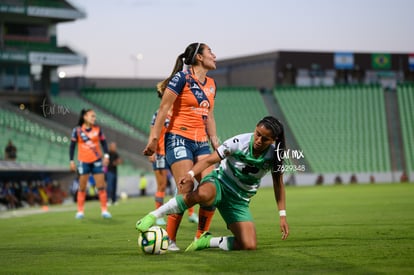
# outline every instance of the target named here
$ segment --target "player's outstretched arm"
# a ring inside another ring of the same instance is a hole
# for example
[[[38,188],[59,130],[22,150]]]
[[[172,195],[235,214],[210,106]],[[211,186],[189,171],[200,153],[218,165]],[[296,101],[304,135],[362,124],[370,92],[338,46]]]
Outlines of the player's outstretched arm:
[[[179,184],[185,184],[192,183],[194,179],[194,176],[199,174],[207,168],[219,162],[221,159],[217,152],[218,151],[215,151],[212,153],[207,157],[197,162],[189,172],[184,177],[179,180]]]
[[[167,92],[167,89],[162,98],[159,109],[158,114],[156,118],[154,126],[151,129],[147,145],[143,151],[143,155],[149,156],[153,155],[156,151],[158,145],[158,141],[163,127],[169,111],[173,104],[176,98],[175,94]]]
[[[280,220],[280,229],[282,233],[282,240],[286,240],[289,235],[289,228],[286,217],[286,197],[284,184],[282,175],[277,175],[274,173],[272,173],[273,184],[274,190],[275,198],[279,212]]]

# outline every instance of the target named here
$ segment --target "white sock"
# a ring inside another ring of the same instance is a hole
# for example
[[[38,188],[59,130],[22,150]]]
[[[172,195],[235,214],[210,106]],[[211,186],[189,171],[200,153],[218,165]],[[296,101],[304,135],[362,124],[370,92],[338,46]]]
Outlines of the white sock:
[[[223,250],[229,250],[228,245],[228,237],[212,237],[210,241],[210,248],[219,248]]]
[[[166,215],[176,213],[180,213],[180,212],[177,201],[174,196],[174,198],[172,198],[166,203],[161,206],[157,209],[149,213],[155,216],[156,218],[160,218]]]

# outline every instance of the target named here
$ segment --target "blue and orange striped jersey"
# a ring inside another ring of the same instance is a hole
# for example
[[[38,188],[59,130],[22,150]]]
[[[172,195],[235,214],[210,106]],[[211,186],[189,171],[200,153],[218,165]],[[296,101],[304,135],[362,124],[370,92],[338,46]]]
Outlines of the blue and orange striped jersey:
[[[216,95],[216,86],[215,81],[208,76],[203,84],[194,78],[190,71],[180,71],[172,78],[167,87],[166,92],[174,93],[177,97],[174,103],[172,117],[167,131],[195,141],[207,141],[208,139],[206,129],[206,120],[210,111],[214,109],[214,103]]]
[[[72,130],[71,141],[78,143],[78,160],[81,162],[90,163],[102,158],[102,152],[100,146],[100,142],[105,140],[105,137],[102,132],[99,126],[94,125],[90,128],[83,127],[76,127]]]

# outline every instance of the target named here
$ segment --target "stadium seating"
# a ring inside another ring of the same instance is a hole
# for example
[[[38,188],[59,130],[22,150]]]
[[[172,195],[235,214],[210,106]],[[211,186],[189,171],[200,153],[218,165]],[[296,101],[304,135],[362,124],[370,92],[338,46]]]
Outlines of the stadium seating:
[[[18,114],[2,108],[0,110],[0,135],[3,141],[3,147],[11,139],[17,148],[17,162],[22,163],[28,163],[40,165],[44,165],[50,167],[69,168],[69,155],[70,131],[63,133],[44,126],[38,123],[32,121]],[[124,158],[124,164],[119,167],[121,175],[136,175],[140,174],[141,170],[137,170],[130,161]]]
[[[253,88],[220,88],[217,92],[215,104],[215,114],[218,135],[221,139],[225,139],[236,134],[253,131],[253,128],[257,121],[268,113],[264,104],[261,96],[257,90]],[[153,114],[159,106],[160,101],[153,89],[86,89],[81,93],[84,97],[105,109],[115,114],[124,120],[145,132],[149,133],[151,119]]]
[[[45,127],[37,123],[31,121],[17,114],[1,108],[0,117],[0,128],[1,136],[4,137],[4,142],[11,139],[18,149],[18,156],[17,160],[24,163],[27,162],[52,166],[61,167],[68,164],[69,133],[61,133]]]
[[[413,110],[414,102],[414,84],[407,84],[405,85],[399,85],[397,90],[399,109],[403,139],[405,157],[407,170],[414,171],[414,123],[414,114]]]
[[[217,134],[221,141],[238,134],[250,132],[254,131],[254,127],[259,120],[268,114],[268,111],[258,90],[253,88],[219,88],[216,96],[214,113],[216,122]]]
[[[145,141],[147,140],[147,136],[142,134],[133,127],[124,122],[117,118],[113,115],[99,108],[95,108],[92,104],[81,97],[71,94],[67,95],[63,94],[59,94],[61,95],[51,97],[53,103],[69,108],[73,113],[80,114],[81,110],[84,109],[93,108],[97,115],[97,124],[109,127],[115,130],[123,133],[129,136]]]
[[[160,100],[157,96],[155,89],[136,88],[124,89],[97,89],[89,88],[82,91],[82,96],[118,117],[133,126],[147,134],[149,134],[151,120],[152,116],[159,106]]]
[[[374,171],[383,172],[390,171],[390,164],[383,92],[379,86],[337,86],[335,87],[285,88],[279,88],[274,91],[274,95],[278,101],[290,127],[304,153],[306,159],[314,172],[369,172]]]

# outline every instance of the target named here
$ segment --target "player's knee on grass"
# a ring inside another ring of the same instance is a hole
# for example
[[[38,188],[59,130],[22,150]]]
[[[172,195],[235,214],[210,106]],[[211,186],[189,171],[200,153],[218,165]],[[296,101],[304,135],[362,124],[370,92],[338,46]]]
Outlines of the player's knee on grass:
[[[234,245],[234,250],[256,250],[257,248],[257,243],[255,239],[250,239],[241,241],[241,240],[236,239]]]

